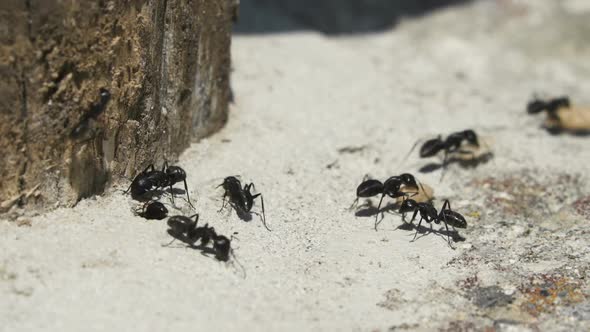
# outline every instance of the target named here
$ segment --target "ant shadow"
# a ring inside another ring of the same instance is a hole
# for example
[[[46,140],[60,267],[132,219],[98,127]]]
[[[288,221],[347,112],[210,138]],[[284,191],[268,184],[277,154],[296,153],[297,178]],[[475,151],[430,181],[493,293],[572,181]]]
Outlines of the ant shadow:
[[[175,188],[173,187],[172,189],[168,188],[163,192],[165,192],[169,194],[177,196],[181,196],[186,194],[186,190],[179,188]]]
[[[557,127],[552,127],[542,126],[541,128],[545,129],[549,134],[553,136],[557,136],[565,134],[570,134],[568,135],[579,137],[586,137],[590,136],[590,129],[568,130],[563,128]]]
[[[488,152],[474,158],[465,158],[456,156],[452,156],[445,162],[435,163],[431,162],[421,167],[418,171],[421,173],[430,173],[446,167],[452,164],[456,164],[465,169],[474,168],[479,165],[484,164],[488,162],[493,159],[494,154],[492,152]],[[468,154],[468,152],[463,151],[453,152],[462,154],[460,155]]]
[[[232,208],[233,209],[240,220],[247,222],[251,222],[253,218],[252,214],[257,214],[256,212],[250,211],[251,212],[246,211],[238,206],[235,205],[230,202],[228,202],[230,209],[231,210],[227,213],[231,213]],[[218,211],[220,212],[227,208],[228,207],[224,206]]]
[[[398,226],[397,229],[409,231],[415,231],[421,235],[414,239],[412,242],[430,234],[434,234],[438,236],[445,237],[449,237],[455,242],[463,242],[467,239],[460,235],[458,231],[453,229],[448,231],[444,229],[440,229],[438,230],[433,228],[431,223],[429,228],[421,224],[420,227],[412,222],[408,222],[404,220],[404,223]]]
[[[175,239],[173,240],[173,241],[163,246],[168,247],[174,242],[174,240],[178,240],[183,243],[189,248],[191,249],[200,251],[201,255],[208,257],[213,257],[221,261],[228,261],[229,257],[224,257],[220,255],[216,252],[214,248],[203,245],[202,244],[196,245],[195,244],[196,241],[184,234],[180,234],[170,229],[166,232]]]
[[[134,196],[133,199],[139,201],[139,202],[158,201],[169,191],[162,189],[154,189],[147,192],[140,196]]]
[[[306,30],[318,31],[330,35],[352,34],[378,32],[386,30],[396,26],[402,19],[410,17],[420,17],[438,9],[453,5],[467,4],[473,0],[373,0],[369,1],[360,0],[249,0],[240,2],[240,18],[233,31],[238,34],[252,34],[285,33]]]
[[[396,202],[394,203],[390,202],[380,209],[373,205],[369,199],[368,201],[358,206],[354,216],[359,217],[371,217],[376,215],[380,213],[382,214],[386,212],[394,212],[399,208],[400,204]]]

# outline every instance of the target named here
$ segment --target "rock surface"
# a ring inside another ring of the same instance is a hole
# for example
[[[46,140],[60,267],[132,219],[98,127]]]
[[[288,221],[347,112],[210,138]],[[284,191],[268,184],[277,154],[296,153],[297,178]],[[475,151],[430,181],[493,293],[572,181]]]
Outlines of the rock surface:
[[[105,1],[63,1],[9,0],[0,4],[0,74],[0,149],[3,154],[0,164],[0,200],[4,212],[13,205],[41,206],[70,205],[85,197],[102,192],[109,182],[116,182],[122,175],[131,176],[151,162],[160,163],[166,158],[173,160],[188,146],[192,138],[204,137],[222,126],[226,119],[229,96],[230,38],[234,5],[232,1],[197,0]],[[100,88],[109,90],[111,97],[104,110],[92,113],[93,105],[99,103]]]
[[[590,185],[588,181],[589,136],[551,135],[542,128],[544,117],[527,115],[524,107],[535,92],[545,96],[568,94],[576,105],[590,105],[590,70],[587,26],[590,11],[586,1],[519,1],[483,1],[434,13],[398,25],[395,29],[374,34],[331,37],[305,29],[305,24],[291,20],[292,34],[238,35],[233,42],[235,103],[227,126],[218,133],[191,146],[178,161],[188,171],[188,185],[201,222],[214,226],[218,233],[238,237],[232,241],[235,256],[227,265],[177,242],[163,248],[170,240],[165,222],[145,221],[130,212],[138,204],[116,190],[105,196],[81,201],[74,209],[59,209],[49,214],[0,223],[0,331],[46,330],[93,331],[125,328],[146,331],[202,329],[232,331],[590,331],[590,231]],[[358,185],[366,173],[378,179],[408,171],[434,189],[437,209],[447,197],[455,210],[466,216],[468,227],[460,230],[452,251],[438,224],[412,241],[416,230],[404,227],[400,215],[387,212],[375,233],[373,216],[356,216],[349,208]],[[416,153],[403,163],[403,157],[417,140],[468,128],[493,139],[494,158],[471,168],[452,163],[441,183],[439,169],[422,174],[423,167],[440,159],[418,159]],[[238,174],[264,195],[269,233],[255,215],[250,222],[241,221],[232,210],[217,212],[222,204],[222,191],[217,187],[225,176]],[[181,211],[173,210],[166,195],[162,199],[173,213],[194,214],[178,197]],[[248,15],[247,7],[240,16],[245,25]]]

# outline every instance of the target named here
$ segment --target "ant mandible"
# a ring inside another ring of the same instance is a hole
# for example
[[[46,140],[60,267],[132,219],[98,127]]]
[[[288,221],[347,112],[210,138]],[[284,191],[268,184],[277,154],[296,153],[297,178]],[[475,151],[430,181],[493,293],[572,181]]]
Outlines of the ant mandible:
[[[148,165],[146,169],[137,175],[132,182],[130,186],[125,192],[126,193],[130,191],[133,199],[139,200],[147,193],[155,189],[169,187],[171,192],[173,205],[174,203],[174,194],[172,191],[172,186],[179,182],[184,182],[185,192],[187,196],[187,200],[191,207],[195,207],[191,204],[186,178],[186,173],[180,166],[168,166],[167,160],[163,165],[162,170],[156,170],[153,164]]]
[[[420,220],[416,228],[416,232],[413,241],[416,239],[421,223],[424,219],[428,223],[434,223],[438,224],[442,221],[444,224],[447,231],[447,240],[451,248],[455,249],[451,243],[448,225],[458,228],[467,228],[467,223],[464,217],[460,214],[452,210],[449,201],[445,200],[441,209],[440,214],[431,203],[423,202],[419,203],[411,199],[406,199],[400,206],[399,211],[405,218],[405,214],[408,213],[414,212],[411,222],[415,219],[416,215],[420,212]]]
[[[398,176],[393,176],[389,178],[383,183],[381,181],[373,179],[364,179],[362,183],[358,186],[356,191],[357,197],[350,207],[351,210],[358,202],[360,198],[370,198],[382,194],[377,208],[377,212],[375,222],[375,230],[377,230],[378,222],[378,217],[381,205],[383,200],[386,195],[393,198],[412,196],[418,193],[418,185],[414,176],[408,173],[404,173]],[[401,191],[402,186],[410,188],[416,189],[416,193],[409,195],[408,193]]]
[[[206,247],[210,242],[213,242],[213,249],[217,260],[224,261],[229,260],[229,256],[232,252],[231,247],[231,240],[222,235],[218,235],[213,227],[209,227],[207,223],[202,227],[197,227],[199,217],[199,213],[189,217],[179,215],[170,217],[167,223],[170,228],[167,232],[176,239],[178,239],[192,246],[195,243],[200,240],[202,247]]]
[[[262,214],[261,218],[264,226],[268,231],[271,231],[266,224],[264,202],[262,194],[260,193],[253,195],[250,190],[255,187],[253,183],[245,185],[242,189],[240,180],[233,176],[229,176],[224,179],[223,183],[222,183],[216,187],[223,187],[224,191],[222,207],[219,212],[225,208],[226,204],[226,197],[228,197],[229,204],[235,209],[238,214],[243,213],[251,213],[254,201],[258,197],[260,197],[262,210]],[[257,214],[259,213],[253,212]]]
[[[161,202],[153,201],[149,201],[144,204],[142,208],[136,210],[135,212],[140,216],[146,219],[154,219],[161,220],[167,217],[168,211],[166,207]]]
[[[436,138],[425,141],[420,148],[419,154],[421,158],[426,158],[434,156],[444,150],[443,164],[442,162],[443,172],[441,175],[441,181],[444,176],[444,172],[446,169],[448,154],[458,151],[464,141],[473,146],[479,147],[479,142],[478,137],[474,130],[470,129],[452,133],[443,140],[441,134]],[[421,141],[417,141],[406,156],[404,160],[410,155],[419,143]]]

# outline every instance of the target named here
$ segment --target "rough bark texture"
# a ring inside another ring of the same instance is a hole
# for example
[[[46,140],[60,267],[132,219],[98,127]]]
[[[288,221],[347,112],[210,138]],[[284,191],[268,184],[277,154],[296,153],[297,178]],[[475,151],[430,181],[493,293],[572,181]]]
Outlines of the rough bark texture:
[[[13,205],[70,205],[87,196],[102,192],[109,183],[123,175],[129,177],[150,163],[159,163],[166,159],[172,160],[195,138],[203,137],[222,126],[226,119],[229,90],[231,22],[236,3],[232,0],[161,0],[139,1],[51,0],[3,0],[0,5],[0,134],[0,201],[4,210]],[[92,105],[98,103],[100,87],[108,89],[112,96],[101,115],[88,117]]]

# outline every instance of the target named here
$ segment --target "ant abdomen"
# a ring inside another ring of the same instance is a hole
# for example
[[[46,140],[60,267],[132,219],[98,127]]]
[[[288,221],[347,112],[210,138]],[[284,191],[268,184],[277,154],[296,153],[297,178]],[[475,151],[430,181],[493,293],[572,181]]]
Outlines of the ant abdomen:
[[[457,228],[465,228],[467,227],[467,223],[465,219],[462,215],[457,212],[448,209],[444,209],[446,210],[441,211],[441,220],[446,220],[447,224]]]
[[[375,196],[382,193],[383,191],[383,187],[384,185],[378,180],[373,179],[369,179],[361,183],[357,188],[357,197],[367,198]]]
[[[435,155],[445,148],[444,143],[441,139],[440,136],[439,138],[431,139],[425,142],[421,147],[419,153],[420,157],[423,158],[431,157]]]

